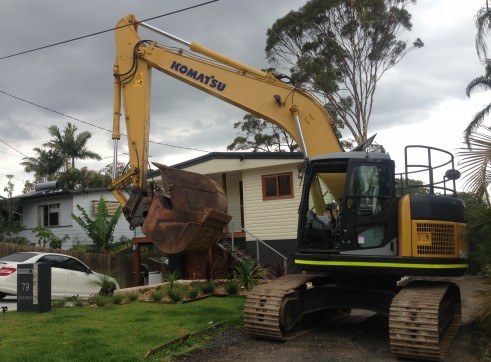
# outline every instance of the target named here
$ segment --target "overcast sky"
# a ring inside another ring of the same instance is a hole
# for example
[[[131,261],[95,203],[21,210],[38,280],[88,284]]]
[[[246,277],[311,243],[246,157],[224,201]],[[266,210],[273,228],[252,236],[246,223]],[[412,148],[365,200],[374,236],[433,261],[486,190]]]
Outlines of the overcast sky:
[[[103,0],[68,1],[64,0],[2,0],[0,59],[0,187],[7,184],[7,174],[14,174],[14,195],[21,194],[24,180],[32,180],[34,175],[25,173],[20,163],[25,156],[35,156],[33,150],[49,140],[48,127],[55,124],[62,130],[69,121],[80,130],[94,133],[87,146],[104,157],[102,161],[76,161],[76,166],[99,170],[112,161],[112,142],[111,138],[113,95],[114,34],[110,32],[12,57],[7,56],[113,28],[120,19],[131,12],[142,20],[200,4],[207,1],[189,0]],[[483,67],[477,58],[474,45],[475,34],[474,15],[485,4],[484,0],[421,0],[411,7],[413,30],[403,34],[403,38],[412,41],[419,37],[425,44],[424,48],[412,52],[395,67],[386,73],[378,85],[370,127],[370,134],[377,133],[376,141],[384,147],[402,168],[404,146],[410,144],[426,144],[456,152],[462,145],[462,132],[477,111],[489,102],[489,94],[477,93],[469,99],[464,92],[466,85],[474,78],[483,74]],[[151,140],[171,146],[152,143],[150,149],[151,161],[170,165],[215,151],[223,152],[237,135],[232,123],[242,120],[245,112],[200,92],[154,70],[153,80]],[[150,21],[151,25],[189,41],[195,41],[228,56],[259,69],[268,67],[264,52],[267,29],[279,18],[303,5],[306,0],[221,0],[210,4]],[[170,45],[169,41],[146,30],[141,30],[142,37]],[[124,152],[126,138],[121,139],[120,153]],[[121,156],[120,161],[127,162],[127,156]]]

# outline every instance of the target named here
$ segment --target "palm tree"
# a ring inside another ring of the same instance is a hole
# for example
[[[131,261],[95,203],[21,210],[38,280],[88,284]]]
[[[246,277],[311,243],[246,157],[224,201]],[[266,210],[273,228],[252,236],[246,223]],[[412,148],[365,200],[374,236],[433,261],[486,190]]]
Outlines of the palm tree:
[[[489,7],[489,2],[486,0],[486,6],[478,10],[476,17],[476,21],[475,21],[477,29],[476,40],[476,48],[478,56],[480,60],[487,60],[487,46],[485,38],[488,32],[491,27],[491,11]]]
[[[485,66],[485,75],[473,79],[467,86],[465,91],[467,96],[470,97],[472,91],[478,89],[491,90],[491,60],[487,58],[487,50],[486,37],[491,27],[491,9],[490,11],[488,0],[486,0],[486,6],[478,10],[475,22],[477,30],[475,44],[478,57],[482,61]],[[470,149],[470,142],[469,138],[474,130],[481,126],[484,120],[489,114],[491,110],[491,104],[489,104],[477,113],[464,131],[465,142]]]
[[[64,168],[66,172],[70,167],[75,168],[75,159],[92,159],[101,160],[100,155],[87,149],[86,145],[92,134],[87,131],[82,132],[76,135],[77,127],[73,125],[69,122],[63,132],[55,125],[50,126],[48,130],[53,139],[48,142],[44,145],[57,151],[64,158]]]
[[[466,180],[463,186],[465,190],[475,194],[486,202],[488,206],[491,206],[489,198],[489,194],[487,188],[491,181],[491,177],[489,170],[491,159],[491,128],[481,125],[479,128],[471,131],[465,147],[460,150],[458,154],[460,158],[459,165],[462,165],[462,174]]]
[[[465,91],[467,96],[470,97],[471,93],[475,90],[479,88],[486,90],[491,90],[491,63],[488,59],[485,69],[486,71],[484,76],[481,76],[474,79],[468,84]],[[465,141],[468,147],[470,147],[470,141],[469,139],[474,130],[481,126],[486,117],[488,116],[491,110],[491,102],[475,115],[471,122],[469,123],[464,132]]]
[[[491,111],[491,102],[478,112],[473,118],[464,131],[464,136],[466,148],[462,148],[458,155],[462,158],[459,164],[463,166],[463,173],[465,178],[467,178],[464,188],[482,197],[484,197],[489,205],[489,196],[487,188],[490,182],[490,176],[488,173],[488,166],[491,159],[491,143],[490,128],[483,125],[484,121]],[[485,39],[491,26],[491,12],[488,1],[486,0],[486,6],[478,10],[475,21],[477,30],[475,45],[478,56],[485,66],[485,75],[473,79],[467,86],[465,91],[468,98],[475,89],[491,90],[491,60],[487,58],[487,45]]]
[[[37,155],[36,157],[26,157],[22,159],[24,160],[21,164],[27,173],[34,172],[36,181],[43,181],[52,180],[56,172],[62,167],[64,162],[62,157],[56,152],[51,150],[46,151],[37,147],[33,149]]]

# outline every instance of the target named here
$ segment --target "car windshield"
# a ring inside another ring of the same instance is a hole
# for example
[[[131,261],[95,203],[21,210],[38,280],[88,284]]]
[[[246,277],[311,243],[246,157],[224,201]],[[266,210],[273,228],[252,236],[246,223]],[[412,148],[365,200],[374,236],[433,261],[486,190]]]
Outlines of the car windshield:
[[[37,255],[39,255],[35,253],[17,253],[6,256],[2,258],[0,258],[0,261],[5,261],[22,262],[27,260]]]

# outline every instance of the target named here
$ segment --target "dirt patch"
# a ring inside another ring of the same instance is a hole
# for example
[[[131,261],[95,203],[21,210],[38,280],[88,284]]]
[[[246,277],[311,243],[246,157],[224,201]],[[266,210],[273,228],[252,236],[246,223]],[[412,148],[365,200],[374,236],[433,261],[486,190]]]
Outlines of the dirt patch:
[[[176,358],[175,361],[231,361],[236,362],[253,361],[257,362],[284,361],[288,362],[319,361],[397,361],[390,351],[387,317],[360,310],[354,310],[349,317],[342,320],[318,325],[312,330],[290,341],[282,343],[262,339],[252,338],[241,328],[228,330],[212,338],[207,346]],[[462,302],[463,324],[445,359],[448,362],[458,362],[491,361],[491,358],[482,356],[483,351],[491,344],[491,340],[479,330],[474,322],[478,313],[480,304],[485,293],[491,287],[485,280],[472,276],[466,276],[450,279],[458,284],[461,290]]]

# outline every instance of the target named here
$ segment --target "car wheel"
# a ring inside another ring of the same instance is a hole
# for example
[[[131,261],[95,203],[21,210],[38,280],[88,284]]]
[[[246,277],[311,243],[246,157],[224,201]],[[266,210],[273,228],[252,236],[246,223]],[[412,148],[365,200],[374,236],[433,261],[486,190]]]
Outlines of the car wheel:
[[[1,300],[7,296],[8,295],[4,293],[0,293],[0,300]]]

